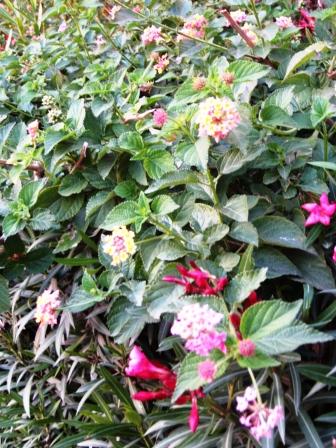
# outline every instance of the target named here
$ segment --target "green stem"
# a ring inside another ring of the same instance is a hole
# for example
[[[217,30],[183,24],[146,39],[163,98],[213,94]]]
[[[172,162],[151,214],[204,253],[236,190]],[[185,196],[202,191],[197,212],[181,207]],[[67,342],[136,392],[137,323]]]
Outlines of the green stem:
[[[258,13],[256,9],[255,2],[254,0],[251,0],[250,3],[253,14],[255,17],[257,24],[258,27],[261,31],[262,27],[258,14]]]
[[[210,168],[207,168],[206,172],[207,180],[208,178],[210,188],[212,193],[213,198],[213,202],[219,217],[220,222],[222,222],[222,220],[220,210],[220,203],[218,195],[216,190],[216,186],[213,178],[209,169]]]
[[[257,400],[260,405],[262,405],[262,402],[260,393],[256,379],[251,368],[248,368],[248,371],[251,378],[251,380],[257,395]]]
[[[328,152],[328,131],[325,122],[323,122],[322,125],[323,136],[324,148],[324,161],[328,161],[329,157]]]

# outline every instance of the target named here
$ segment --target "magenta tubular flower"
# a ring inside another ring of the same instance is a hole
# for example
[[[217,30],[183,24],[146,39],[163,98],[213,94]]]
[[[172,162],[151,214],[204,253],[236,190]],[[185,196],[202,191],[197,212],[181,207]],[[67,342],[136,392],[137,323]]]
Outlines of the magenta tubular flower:
[[[297,23],[297,26],[303,30],[307,29],[311,32],[313,33],[315,30],[315,18],[310,15],[308,11],[304,9],[300,9],[300,17]]]
[[[333,251],[332,260],[335,264],[336,262],[336,247],[335,245]]]
[[[192,397],[192,404],[191,411],[190,413],[188,423],[189,421],[189,427],[192,432],[194,432],[196,431],[199,424],[199,415],[197,402],[197,398],[194,394]]]
[[[308,211],[310,214],[305,223],[305,227],[311,226],[320,223],[325,226],[329,226],[332,217],[336,211],[336,203],[329,203],[329,201],[327,193],[322,193],[320,197],[320,204],[314,203],[306,203],[301,206],[304,210]]]
[[[177,265],[176,268],[181,275],[183,279],[173,276],[167,276],[163,277],[163,281],[174,283],[184,286],[185,290],[185,294],[216,295],[223,290],[228,283],[228,279],[226,277],[218,278],[218,279],[213,275],[199,267],[197,265],[194,261],[190,261],[190,266],[193,268],[189,270],[182,265]]]
[[[152,362],[145,356],[140,347],[134,346],[130,354],[128,367],[124,370],[128,376],[138,377],[137,378],[148,380],[154,379],[155,380],[164,380],[172,374],[169,368],[158,362]]]

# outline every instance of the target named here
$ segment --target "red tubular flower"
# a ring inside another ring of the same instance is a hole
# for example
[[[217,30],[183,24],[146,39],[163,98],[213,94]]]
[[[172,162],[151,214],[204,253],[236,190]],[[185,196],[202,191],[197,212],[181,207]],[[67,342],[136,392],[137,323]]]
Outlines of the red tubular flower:
[[[177,277],[173,276],[167,276],[163,277],[164,281],[177,284],[184,286],[186,295],[194,294],[207,295],[216,295],[223,290],[228,283],[228,279],[224,277],[218,279],[213,275],[199,267],[194,261],[190,261],[190,265],[192,269],[188,269],[182,265],[178,265],[176,267],[182,278]]]
[[[196,431],[199,424],[199,415],[197,402],[197,398],[194,394],[192,397],[192,405],[191,410],[188,421],[190,430],[193,432],[195,432]]]
[[[161,380],[165,380],[172,375],[172,373],[169,368],[158,362],[151,362],[143,353],[140,347],[136,346],[132,349],[130,354],[128,367],[124,370],[128,376],[133,376],[142,379],[149,380],[147,379]]]
[[[315,30],[315,18],[310,15],[308,11],[304,9],[300,9],[299,11],[300,13],[300,17],[298,21],[297,22],[297,26],[303,30],[307,29],[311,32],[313,33]]]
[[[155,361],[151,361],[145,356],[140,347],[136,346],[131,350],[128,367],[125,370],[127,375],[141,379],[150,380],[158,380],[163,387],[155,391],[140,391],[132,395],[132,398],[144,402],[154,400],[163,400],[172,397],[176,386],[176,374],[171,371],[170,369],[159,362]],[[176,400],[176,404],[185,404],[190,401],[192,401],[192,406],[189,421],[189,426],[191,431],[195,432],[197,428],[199,419],[197,404],[197,398],[202,398],[206,395],[199,389],[189,393],[185,393]]]
[[[254,290],[242,304],[242,309],[243,310],[230,313],[229,318],[229,319],[235,330],[238,339],[241,340],[242,338],[241,334],[239,330],[240,326],[241,318],[242,313],[251,306],[260,301],[262,300],[260,299],[255,291]]]

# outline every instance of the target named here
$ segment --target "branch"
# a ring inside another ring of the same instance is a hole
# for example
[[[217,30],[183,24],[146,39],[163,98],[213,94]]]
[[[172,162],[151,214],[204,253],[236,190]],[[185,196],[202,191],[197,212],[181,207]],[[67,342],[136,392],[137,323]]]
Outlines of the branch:
[[[43,165],[39,162],[34,162],[24,168],[31,171],[33,171],[39,174],[43,173],[44,169]],[[15,164],[3,159],[0,159],[0,166],[3,167],[8,168],[16,166]]]
[[[220,13],[223,14],[228,21],[232,27],[242,38],[250,48],[254,48],[256,46],[248,36],[245,31],[241,28],[228,11],[224,9],[225,10],[221,10]]]

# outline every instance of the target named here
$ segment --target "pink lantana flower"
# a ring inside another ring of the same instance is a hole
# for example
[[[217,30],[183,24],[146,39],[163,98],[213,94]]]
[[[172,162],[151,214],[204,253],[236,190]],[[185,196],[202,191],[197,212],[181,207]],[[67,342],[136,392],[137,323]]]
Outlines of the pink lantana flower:
[[[161,74],[165,71],[169,64],[170,63],[169,58],[167,54],[163,54],[165,55],[159,56],[156,60],[156,64],[154,65],[154,69],[160,74]]]
[[[144,29],[143,33],[141,37],[142,42],[144,46],[154,43],[158,44],[163,38],[161,34],[161,28],[158,28],[154,26],[152,26]]]
[[[192,38],[198,38],[203,39],[205,36],[205,29],[208,23],[207,19],[202,15],[197,14],[190,18],[186,20],[183,27],[181,32],[185,35],[179,35],[177,38],[178,41],[182,40],[187,39],[186,35],[191,37]]]
[[[35,141],[38,135],[39,129],[39,124],[38,120],[36,120],[28,124],[27,129],[27,131],[30,137],[32,142],[36,142]]]
[[[215,362],[211,360],[206,360],[198,364],[198,371],[199,377],[205,381],[209,382],[213,381],[214,378],[216,374],[217,368]]]
[[[54,289],[53,285],[49,285],[51,286],[41,294],[37,299],[36,309],[35,314],[35,321],[41,325],[49,325],[54,326],[57,322],[57,309],[61,306],[60,293],[59,289]]]
[[[311,226],[320,223],[325,226],[329,226],[331,219],[336,212],[336,203],[330,203],[328,197],[327,193],[322,193],[320,197],[320,204],[314,203],[306,203],[301,206],[304,210],[308,211],[310,214],[305,223],[305,227]]]
[[[237,404],[236,408],[239,413],[241,413],[240,419],[240,423],[248,428],[252,435],[259,441],[263,438],[268,438],[272,437],[273,429],[277,427],[284,418],[283,408],[280,406],[276,406],[272,409],[266,406],[266,404],[261,403],[256,400],[257,396],[256,391],[251,387],[247,387],[243,396],[237,397]]]
[[[291,17],[282,16],[277,18],[276,19],[276,25],[281,29],[285,29],[289,28],[293,26],[293,23]]]
[[[153,114],[153,119],[154,125],[161,128],[167,121],[168,119],[168,115],[166,111],[162,108],[158,108],[160,109],[156,109]]]
[[[238,349],[241,356],[246,357],[250,357],[254,355],[255,354],[256,346],[254,342],[252,340],[248,339],[243,339],[238,342]]]

